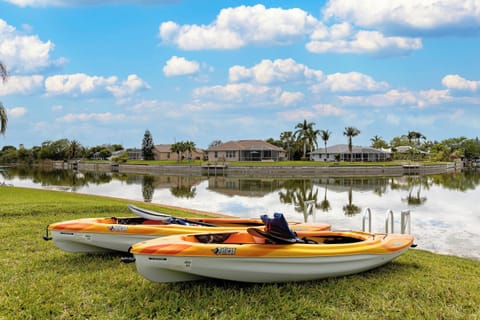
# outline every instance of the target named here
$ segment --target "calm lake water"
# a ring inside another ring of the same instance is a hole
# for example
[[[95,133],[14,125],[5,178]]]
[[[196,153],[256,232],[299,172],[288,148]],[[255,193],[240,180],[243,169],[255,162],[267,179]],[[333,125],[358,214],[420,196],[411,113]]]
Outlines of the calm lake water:
[[[419,248],[434,252],[467,257],[480,260],[480,171],[471,171],[425,176],[341,178],[325,177],[306,179],[240,178],[224,176],[211,177],[201,176],[167,176],[90,172],[77,172],[60,170],[48,171],[37,169],[25,169],[11,168],[0,173],[0,181],[15,186],[57,190],[122,198],[170,205],[244,217],[258,217],[262,214],[284,213],[288,220],[331,224],[334,229],[362,229],[363,222],[368,230],[369,219],[362,220],[364,211],[370,207],[372,231],[384,233],[386,212],[393,210],[394,232],[401,232],[401,211],[410,210],[410,229]],[[313,206],[306,204],[312,199]]]

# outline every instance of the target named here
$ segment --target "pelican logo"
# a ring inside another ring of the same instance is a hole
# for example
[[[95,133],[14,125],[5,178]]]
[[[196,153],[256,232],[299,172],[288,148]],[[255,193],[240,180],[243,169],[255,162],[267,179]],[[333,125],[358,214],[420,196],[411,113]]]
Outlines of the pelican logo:
[[[212,252],[216,255],[235,255],[236,253],[236,248],[220,247],[216,247],[218,248],[212,249]]]

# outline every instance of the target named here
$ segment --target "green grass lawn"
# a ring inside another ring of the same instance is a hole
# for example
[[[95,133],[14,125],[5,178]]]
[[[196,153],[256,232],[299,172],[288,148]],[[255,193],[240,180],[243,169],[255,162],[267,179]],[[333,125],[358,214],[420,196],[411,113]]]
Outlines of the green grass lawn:
[[[131,215],[125,205],[131,201],[51,191],[11,187],[0,187],[0,238],[2,242],[0,249],[0,319],[371,319],[480,319],[480,261],[435,254],[413,248],[404,255],[383,267],[367,272],[351,276],[296,283],[270,284],[247,284],[216,280],[171,284],[154,283],[144,279],[136,272],[134,264],[124,264],[120,262],[121,255],[94,255],[66,253],[56,248],[52,242],[41,239],[49,223],[84,217],[123,216]],[[148,208],[159,209],[178,215],[192,215],[179,209],[141,205]]]

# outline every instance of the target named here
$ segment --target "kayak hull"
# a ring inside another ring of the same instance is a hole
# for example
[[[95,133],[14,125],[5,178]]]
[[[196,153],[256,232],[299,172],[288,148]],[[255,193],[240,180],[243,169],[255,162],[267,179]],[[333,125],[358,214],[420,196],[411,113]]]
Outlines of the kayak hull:
[[[326,278],[355,274],[376,268],[389,262],[404,253],[406,249],[386,255],[372,254],[365,254],[350,256],[338,256],[291,258],[216,258],[212,262],[212,258],[202,257],[164,257],[135,255],[137,271],[145,278],[154,282],[179,282],[205,279],[210,278],[243,282],[260,283],[289,282],[315,280]]]
[[[137,243],[129,250],[134,256],[138,272],[147,279],[156,282],[172,282],[187,281],[211,278],[244,282],[262,283],[277,282],[306,281],[353,274],[373,269],[390,262],[408,250],[413,241],[412,235],[378,234],[350,231],[297,231],[299,238],[311,240],[307,242],[286,244],[275,244],[251,235],[244,231],[239,231],[226,234],[205,234],[173,236]]]
[[[128,249],[135,243],[156,238],[156,235],[128,234],[101,233],[87,232],[76,232],[51,230],[51,236],[56,247],[64,251],[74,253],[98,253],[121,252],[128,252]]]
[[[252,226],[263,227],[262,221],[258,219],[213,218],[197,219],[200,221],[205,221],[215,226],[195,225],[165,224],[160,221],[147,220],[140,218],[86,218],[55,223],[48,226],[48,230],[51,234],[54,244],[59,248],[65,251],[75,253],[94,253],[117,252],[127,252],[132,245],[136,243],[156,238],[174,235],[213,232],[224,232],[245,229]],[[326,224],[307,224],[295,223],[291,225],[294,230],[326,230],[331,227]],[[194,221],[194,219],[188,219]]]

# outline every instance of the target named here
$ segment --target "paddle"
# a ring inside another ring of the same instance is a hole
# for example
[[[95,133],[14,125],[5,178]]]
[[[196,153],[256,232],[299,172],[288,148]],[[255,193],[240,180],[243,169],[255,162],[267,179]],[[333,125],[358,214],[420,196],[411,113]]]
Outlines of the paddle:
[[[150,220],[162,221],[162,222],[170,224],[175,224],[186,225],[193,224],[205,226],[216,227],[215,224],[208,223],[176,217],[162,213],[157,212],[137,207],[128,203],[128,208],[134,213],[143,218]]]

